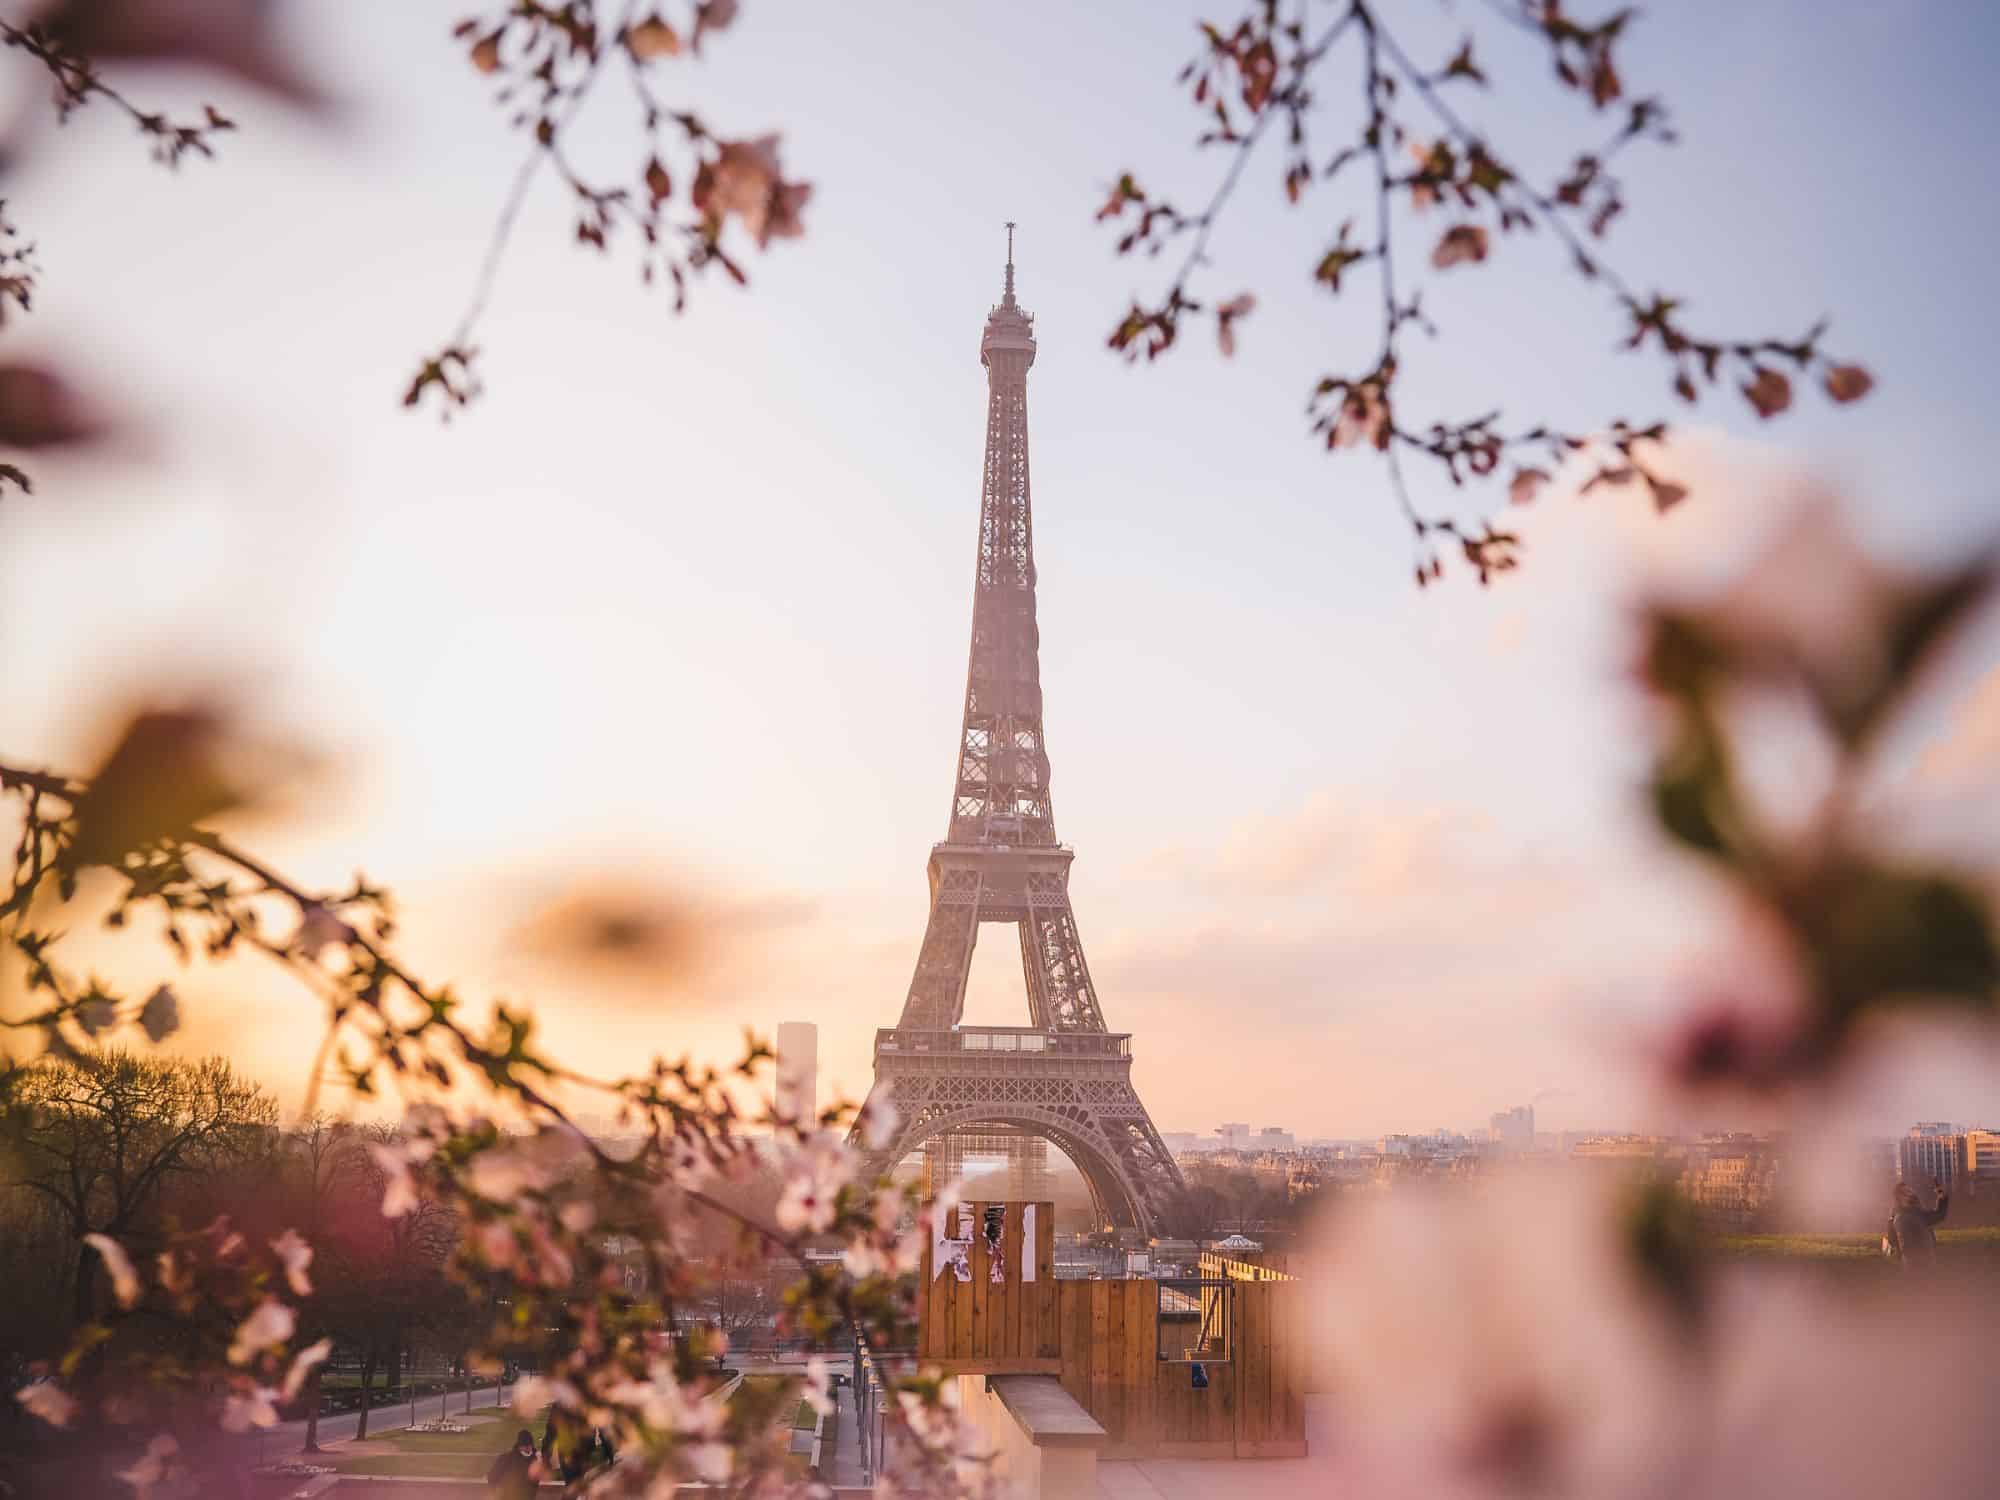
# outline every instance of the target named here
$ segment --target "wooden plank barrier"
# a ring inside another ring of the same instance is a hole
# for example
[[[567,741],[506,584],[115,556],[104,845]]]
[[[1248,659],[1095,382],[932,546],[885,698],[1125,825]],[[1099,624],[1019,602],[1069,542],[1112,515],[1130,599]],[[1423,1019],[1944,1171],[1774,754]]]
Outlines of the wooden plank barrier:
[[[950,1263],[936,1264],[934,1244],[924,1245],[920,1270],[918,1358],[945,1366],[956,1374],[1058,1373],[1060,1366],[1060,1286],[1054,1269],[1054,1205],[980,1201],[967,1204],[971,1232],[966,1258],[971,1278],[961,1281]],[[985,1233],[989,1211],[997,1210],[1002,1277],[993,1280],[993,1254]],[[1024,1256],[1030,1253],[1023,1209],[1035,1208],[1034,1277],[1023,1278]]]
[[[1203,1288],[1197,1307],[1172,1323],[1174,1339],[1197,1339],[1219,1328],[1220,1300],[1228,1298],[1229,1358],[1203,1362],[1208,1386],[1197,1388],[1189,1361],[1160,1359],[1160,1283],[1150,1279],[1057,1281],[1054,1272],[1053,1204],[1035,1204],[1034,1278],[1022,1279],[1024,1203],[972,1203],[969,1280],[960,1281],[951,1265],[934,1266],[932,1245],[923,1252],[918,1358],[960,1375],[1051,1373],[1107,1432],[1106,1459],[1156,1457],[1208,1458],[1299,1457],[1306,1453],[1304,1407],[1312,1350],[1303,1325],[1305,1284],[1269,1268],[1204,1256],[1204,1277],[1228,1280],[1228,1286]],[[996,1209],[1003,1257],[1002,1277],[995,1282],[985,1230],[988,1211]]]

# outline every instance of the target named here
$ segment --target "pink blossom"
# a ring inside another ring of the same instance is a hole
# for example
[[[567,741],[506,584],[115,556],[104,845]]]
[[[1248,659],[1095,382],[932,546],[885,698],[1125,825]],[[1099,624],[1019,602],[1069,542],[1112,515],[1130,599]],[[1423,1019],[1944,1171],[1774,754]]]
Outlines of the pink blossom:
[[[67,1427],[77,1411],[77,1402],[54,1382],[45,1380],[32,1383],[21,1388],[16,1394],[16,1399],[35,1418],[52,1426]]]
[[[161,1288],[170,1295],[177,1295],[190,1289],[192,1285],[192,1278],[182,1266],[174,1251],[168,1250],[159,1253],[156,1260]]]
[[[801,1144],[786,1165],[786,1183],[776,1208],[777,1221],[783,1230],[819,1233],[829,1229],[837,1217],[839,1192],[852,1178],[854,1167],[852,1151],[823,1131]]]
[[[243,1365],[266,1349],[282,1343],[291,1336],[296,1324],[296,1317],[292,1309],[274,1299],[266,1298],[239,1326],[228,1352],[230,1364]]]
[[[833,1413],[835,1403],[831,1391],[831,1371],[826,1359],[816,1355],[808,1359],[803,1398],[819,1416],[824,1417]]]
[[[716,1166],[712,1155],[699,1135],[691,1132],[677,1132],[673,1139],[669,1155],[672,1174],[681,1185],[695,1189],[716,1173]]]
[[[900,1224],[906,1205],[906,1199],[902,1189],[892,1184],[883,1188],[876,1194],[872,1208],[874,1224],[877,1231],[885,1234],[892,1233]]]
[[[862,1143],[869,1152],[883,1152],[893,1145],[901,1121],[898,1109],[886,1091],[872,1092],[860,1113],[857,1122]]]
[[[1762,1088],[1781,1081],[1801,1054],[1812,1015],[1803,957],[1784,922],[1760,904],[1745,900],[1738,908],[1731,931],[1721,945],[1703,953],[1674,984],[1684,997],[1681,1008],[1659,1045],[1659,1063],[1671,1081],[1688,1087],[1728,1081]]]
[[[130,1309],[139,1301],[143,1293],[142,1286],[131,1261],[122,1246],[109,1236],[99,1233],[84,1235],[82,1241],[97,1251],[112,1278],[114,1294],[121,1308]]]
[[[279,1394],[275,1388],[253,1384],[226,1394],[220,1422],[225,1432],[240,1433],[254,1428],[268,1428],[277,1424],[276,1400]]]
[[[141,1497],[151,1494],[153,1487],[165,1478],[168,1461],[179,1452],[178,1442],[171,1434],[161,1433],[150,1440],[144,1454],[129,1468],[118,1472],[116,1477],[136,1490]]]
[[[882,1274],[890,1269],[890,1257],[867,1237],[857,1237],[844,1248],[842,1259],[843,1267],[849,1276],[859,1280]]]
[[[479,1223],[473,1232],[484,1263],[493,1269],[505,1269],[514,1265],[518,1257],[518,1242],[511,1224],[505,1220],[491,1219]]]
[[[693,1477],[705,1484],[720,1485],[727,1483],[733,1470],[734,1450],[725,1442],[702,1442],[684,1446],[679,1452]]]
[[[507,1139],[472,1156],[467,1167],[467,1180],[477,1194],[494,1202],[509,1202],[525,1191],[543,1192],[553,1186],[588,1153],[588,1145],[575,1130],[551,1125],[525,1137]]]
[[[580,1409],[583,1399],[576,1387],[568,1381],[540,1376],[526,1376],[516,1384],[511,1404],[516,1415],[533,1416],[551,1404],[570,1410]]]
[[[1452,1190],[1412,1188],[1360,1201],[1336,1218],[1310,1281],[1311,1337],[1324,1356],[1342,1407],[1339,1492],[1374,1496],[1495,1497],[1525,1493],[1588,1496],[1595,1500],[1679,1492],[1700,1409],[1701,1373],[1668,1301],[1643,1281],[1624,1239],[1623,1201],[1613,1182],[1504,1175]]]
[[[328,1358],[331,1352],[332,1342],[330,1338],[324,1338],[298,1352],[289,1368],[283,1386],[283,1398],[287,1403],[295,1398],[314,1369]]]
[[[271,1247],[283,1264],[288,1285],[295,1296],[302,1297],[312,1296],[312,1286],[307,1273],[314,1256],[314,1249],[295,1230],[289,1228],[280,1236],[271,1242]]]
[[[569,1283],[574,1275],[574,1264],[567,1251],[553,1239],[543,1225],[535,1224],[531,1234],[531,1257],[534,1270],[541,1283],[553,1287],[560,1287]]]
[[[668,1362],[656,1361],[649,1369],[646,1381],[628,1380],[605,1392],[609,1399],[635,1412],[647,1427],[657,1433],[672,1434],[685,1442],[702,1443],[720,1439],[728,1416],[722,1402],[678,1383]]]
[[[407,1148],[397,1145],[371,1144],[368,1149],[372,1157],[385,1173],[387,1179],[381,1209],[383,1217],[393,1219],[403,1217],[418,1208],[419,1198],[410,1167],[411,1161]]]

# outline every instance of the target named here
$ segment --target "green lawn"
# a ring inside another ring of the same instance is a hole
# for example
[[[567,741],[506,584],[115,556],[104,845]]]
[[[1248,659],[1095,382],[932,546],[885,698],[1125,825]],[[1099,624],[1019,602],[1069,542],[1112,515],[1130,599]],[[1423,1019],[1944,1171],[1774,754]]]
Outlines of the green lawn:
[[[1714,1243],[1722,1254],[1740,1258],[1809,1261],[1874,1261],[1889,1265],[1880,1252],[1881,1233],[1861,1234],[1774,1234],[1719,1236]],[[2000,1227],[1964,1229],[1942,1229],[1937,1232],[1940,1260],[1947,1263],[2000,1263]]]
[[[464,1478],[482,1478],[494,1457],[504,1450],[521,1424],[516,1418],[488,1413],[452,1414],[450,1420],[466,1425],[468,1430],[461,1434],[418,1433],[400,1429],[372,1433],[369,1442],[382,1441],[395,1451],[333,1458],[334,1467],[342,1473]],[[429,1420],[421,1411],[419,1420]]]

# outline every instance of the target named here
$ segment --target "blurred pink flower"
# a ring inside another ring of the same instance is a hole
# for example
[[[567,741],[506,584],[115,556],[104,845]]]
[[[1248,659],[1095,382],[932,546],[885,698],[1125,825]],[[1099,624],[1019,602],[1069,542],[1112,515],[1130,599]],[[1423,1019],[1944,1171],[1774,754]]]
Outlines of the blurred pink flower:
[[[779,1226],[787,1231],[823,1232],[831,1227],[838,1213],[837,1201],[840,1191],[852,1178],[855,1166],[853,1152],[828,1132],[820,1132],[798,1145],[784,1165],[785,1185],[775,1209]]]
[[[268,1428],[277,1424],[276,1400],[279,1394],[275,1388],[258,1385],[249,1385],[226,1394],[220,1422],[224,1431],[240,1434],[252,1428]]]
[[[1915,1281],[1891,1276],[1868,1283],[1780,1268],[1744,1266],[1729,1275],[1717,1305],[1713,1400],[1717,1419],[1701,1446],[1704,1466],[1686,1492],[1703,1500],[1766,1500],[1766,1496],[1821,1500],[1873,1500],[1881,1495],[1990,1496],[2000,1467],[2000,1424],[1993,1420],[2000,1382],[1992,1351],[2000,1345],[2000,1309],[1988,1280]]]
[[[405,1147],[397,1145],[370,1144],[367,1150],[386,1176],[385,1190],[380,1210],[385,1218],[395,1219],[405,1216],[416,1209],[419,1199],[414,1179],[410,1170],[410,1155]]]
[[[302,1297],[312,1296],[312,1286],[307,1273],[314,1257],[314,1248],[294,1229],[287,1229],[276,1239],[271,1242],[271,1248],[279,1257],[283,1265],[288,1286],[295,1296]]]
[[[1672,981],[1678,1010],[1657,1045],[1657,1065],[1670,1084],[1689,1089],[1721,1084],[1763,1089],[1783,1082],[1804,1056],[1813,1014],[1801,952],[1781,918],[1760,903],[1747,897],[1739,905],[1730,930],[1719,945],[1704,952]]]
[[[1378,1497],[1569,1495],[1597,1500],[1676,1493],[1700,1398],[1686,1333],[1626,1255],[1620,1200],[1611,1183],[1505,1175],[1456,1189],[1405,1189],[1360,1203],[1338,1216],[1312,1274],[1313,1336],[1327,1353],[1344,1436],[1336,1460],[1348,1493]]]
[[[28,1384],[16,1392],[16,1400],[35,1418],[52,1426],[66,1427],[73,1418],[78,1408],[77,1402],[52,1380],[41,1380]]]
[[[130,1259],[121,1245],[110,1236],[95,1233],[83,1236],[83,1242],[95,1250],[102,1259],[112,1279],[115,1298],[121,1308],[130,1309],[139,1301],[143,1291],[140,1281]]]
[[[872,1095],[861,1110],[856,1122],[862,1144],[869,1152],[883,1152],[892,1145],[901,1122],[898,1110],[885,1090]]]
[[[289,1402],[296,1397],[313,1371],[329,1357],[332,1350],[331,1338],[324,1338],[298,1352],[287,1371],[282,1390],[283,1401]]]
[[[161,1433],[150,1440],[144,1453],[132,1466],[117,1473],[116,1477],[143,1497],[150,1495],[154,1486],[160,1483],[166,1476],[167,1462],[179,1452],[179,1444],[171,1434]]]
[[[274,1299],[265,1298],[238,1327],[228,1353],[229,1363],[242,1366],[266,1349],[282,1343],[292,1335],[297,1319],[292,1309]]]

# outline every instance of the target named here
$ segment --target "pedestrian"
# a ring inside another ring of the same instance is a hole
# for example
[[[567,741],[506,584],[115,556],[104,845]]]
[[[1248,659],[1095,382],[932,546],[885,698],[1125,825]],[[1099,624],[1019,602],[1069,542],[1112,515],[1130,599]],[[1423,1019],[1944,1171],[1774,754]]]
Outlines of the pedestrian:
[[[486,1482],[490,1500],[532,1500],[537,1488],[541,1472],[532,1432],[526,1428],[518,1429],[513,1447],[498,1456],[488,1470]]]
[[[1894,1207],[1884,1239],[1885,1252],[1905,1268],[1932,1269],[1936,1261],[1936,1242],[1934,1228],[1946,1218],[1949,1200],[1948,1194],[1933,1177],[1931,1185],[1936,1207],[1927,1210],[1923,1208],[1917,1191],[1907,1182],[1897,1184],[1894,1196]]]
[[[541,1447],[544,1470],[548,1477],[559,1478],[565,1485],[564,1495],[581,1494],[583,1480],[592,1467],[597,1447],[597,1435],[594,1430],[586,1436],[572,1431],[568,1423],[558,1423],[554,1408],[550,1412]]]

